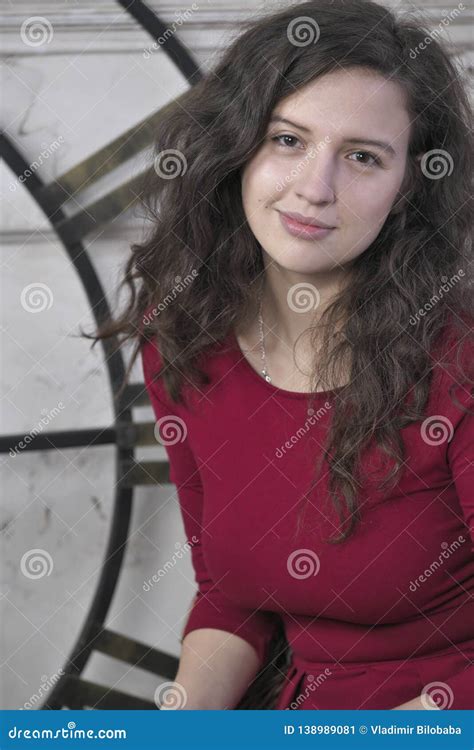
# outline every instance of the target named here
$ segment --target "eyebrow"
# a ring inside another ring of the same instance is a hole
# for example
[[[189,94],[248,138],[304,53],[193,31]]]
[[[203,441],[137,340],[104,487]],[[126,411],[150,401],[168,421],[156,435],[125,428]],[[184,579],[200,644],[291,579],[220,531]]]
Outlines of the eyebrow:
[[[393,156],[396,156],[396,152],[389,143],[373,139],[352,137],[346,139],[346,143],[362,143],[379,147]],[[279,122],[287,124],[307,133],[311,133],[310,129],[302,125],[289,120],[279,115],[273,115],[270,119],[270,123]]]

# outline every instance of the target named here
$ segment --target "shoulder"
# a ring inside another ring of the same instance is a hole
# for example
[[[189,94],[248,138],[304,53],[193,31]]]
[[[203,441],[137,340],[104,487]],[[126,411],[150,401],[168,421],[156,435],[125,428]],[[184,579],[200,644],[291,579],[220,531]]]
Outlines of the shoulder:
[[[162,376],[163,362],[156,338],[155,338],[141,339],[141,344],[140,353],[145,386],[152,401],[156,399],[165,404],[169,402]]]
[[[208,388],[212,389],[214,394],[219,388],[219,384],[226,382],[226,376],[232,369],[234,364],[235,346],[231,335],[226,336],[222,341],[217,341],[198,354],[194,362],[188,362],[189,370],[182,366],[182,362],[177,362],[176,366],[183,375],[182,396],[178,402],[173,400],[166,387],[163,375],[173,363],[161,352],[159,336],[156,332],[156,326],[153,331],[144,314],[140,342],[140,353],[145,385],[150,394],[171,408],[177,408],[180,403],[183,408],[190,408],[196,399],[200,400]],[[198,371],[204,375],[204,381],[197,385],[198,379],[194,380],[192,376]]]
[[[452,314],[447,321],[437,341],[433,351],[435,365],[440,366],[445,373],[450,373],[452,378],[469,378],[474,376],[474,321],[466,314],[460,316]]]
[[[164,359],[161,353],[156,332],[156,327],[151,325],[154,320],[153,305],[149,305],[143,313],[139,330],[139,337],[140,345],[139,354],[141,358],[144,381],[145,386],[152,401],[156,399],[164,403],[168,403],[168,398],[162,376],[164,365]]]
[[[443,402],[455,410],[474,409],[473,383],[474,379],[474,323],[468,315],[457,316],[453,314],[447,322],[433,350],[433,384],[434,398],[437,403]]]

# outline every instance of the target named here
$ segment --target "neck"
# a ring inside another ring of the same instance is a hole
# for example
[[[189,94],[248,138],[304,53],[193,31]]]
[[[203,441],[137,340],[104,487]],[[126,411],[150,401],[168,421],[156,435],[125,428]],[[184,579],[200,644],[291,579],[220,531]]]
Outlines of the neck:
[[[339,267],[330,271],[305,275],[287,271],[273,263],[266,264],[262,295],[262,314],[264,323],[265,345],[268,350],[280,346],[293,348],[297,342],[303,342],[319,320],[323,312],[341,289],[347,277],[347,271]]]

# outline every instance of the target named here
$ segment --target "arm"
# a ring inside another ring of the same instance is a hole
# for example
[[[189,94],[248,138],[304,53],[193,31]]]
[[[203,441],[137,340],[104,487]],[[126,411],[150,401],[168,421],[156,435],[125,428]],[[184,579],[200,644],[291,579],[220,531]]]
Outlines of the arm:
[[[471,536],[471,548],[474,552],[474,532],[473,528],[474,514],[474,495],[472,489],[474,485],[474,416],[470,414],[464,414],[457,424],[447,450],[448,460],[456,490],[467,526]],[[451,699],[446,707],[452,710],[473,708],[472,687],[474,683],[474,669],[472,665],[466,664],[466,668],[446,680],[441,681],[449,688]],[[394,708],[398,709],[415,710],[420,709],[439,708],[428,704],[433,703],[427,693],[423,698],[419,696],[408,702]],[[464,404],[469,407],[469,403]]]
[[[462,417],[456,427],[452,438],[448,446],[448,459],[460,504],[470,537],[471,552],[474,553],[474,495],[473,491],[474,483],[474,415],[465,413]],[[474,666],[466,664],[466,668],[444,681],[452,691],[453,701],[449,708],[453,710],[460,709],[473,709],[472,687],[474,683]],[[465,406],[473,410],[473,398],[466,400]]]
[[[203,488],[198,469],[188,440],[185,422],[175,414],[175,406],[167,396],[163,386],[152,382],[152,374],[161,364],[155,344],[147,341],[142,350],[142,360],[145,382],[157,421],[165,418],[157,432],[160,436],[166,433],[166,424],[172,433],[180,432],[180,440],[163,440],[170,464],[170,481],[176,485],[186,537],[190,547],[197,589],[182,636],[182,652],[175,682],[179,682],[188,694],[188,705],[183,707],[199,706],[203,708],[232,707],[241,697],[268,655],[268,646],[277,621],[275,613],[244,608],[227,598],[212,579],[208,571],[201,544],[203,500]],[[174,423],[176,430],[171,430]]]
[[[421,695],[407,702],[393,708],[393,710],[427,710],[432,709],[439,710],[441,709],[436,705],[427,692],[422,701]]]
[[[182,649],[178,672],[174,680],[178,690],[186,699],[180,707],[185,710],[221,710],[235,707],[243,695],[259,668],[259,660],[254,648],[246,640],[222,630],[207,628],[200,628],[189,633],[182,641]]]

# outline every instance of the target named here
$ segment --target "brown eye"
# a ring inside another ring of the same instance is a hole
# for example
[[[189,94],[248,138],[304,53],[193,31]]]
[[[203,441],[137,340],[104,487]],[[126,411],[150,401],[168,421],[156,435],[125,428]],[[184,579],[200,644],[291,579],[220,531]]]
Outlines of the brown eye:
[[[278,145],[280,145],[285,148],[293,148],[292,146],[286,143],[282,143],[279,139],[289,139],[294,141],[298,141],[298,139],[294,136],[287,134],[284,134],[280,135],[271,137],[271,140],[278,143]]]
[[[359,161],[357,162],[363,166],[369,166],[380,165],[380,160],[376,155],[369,152],[359,150],[359,151],[354,152],[355,154],[367,156],[373,160],[369,163]]]

